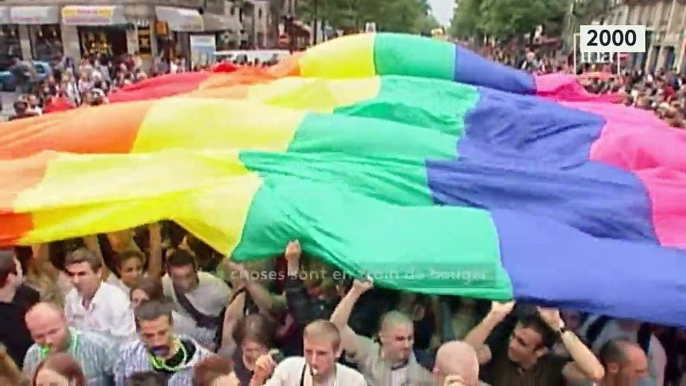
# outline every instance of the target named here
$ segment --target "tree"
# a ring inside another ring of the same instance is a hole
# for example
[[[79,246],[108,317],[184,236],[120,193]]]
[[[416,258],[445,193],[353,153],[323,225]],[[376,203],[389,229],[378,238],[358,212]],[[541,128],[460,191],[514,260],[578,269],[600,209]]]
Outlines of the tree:
[[[603,17],[612,6],[611,0],[586,0],[586,1],[574,3],[572,10],[572,15],[576,20],[582,24],[590,24],[594,19]]]
[[[451,35],[457,38],[463,39],[475,37],[483,32],[480,28],[481,23],[480,10],[482,0],[456,0],[456,1],[451,22],[450,31]]]
[[[417,33],[427,36],[429,36],[433,30],[440,27],[440,24],[433,15],[427,14],[422,17],[418,18],[415,24],[414,29]]]
[[[519,37],[532,32],[538,25],[551,26],[557,27],[563,21],[569,2],[568,0],[459,0],[456,7],[451,30],[459,37],[469,37],[482,33],[503,40]]]

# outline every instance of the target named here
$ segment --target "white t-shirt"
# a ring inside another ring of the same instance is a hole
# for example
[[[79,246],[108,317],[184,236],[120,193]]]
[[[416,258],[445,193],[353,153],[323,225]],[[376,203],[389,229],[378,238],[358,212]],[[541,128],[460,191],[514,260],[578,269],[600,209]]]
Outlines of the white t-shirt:
[[[136,333],[135,323],[129,300],[118,288],[102,281],[100,286],[93,297],[87,309],[83,304],[83,298],[74,288],[65,297],[65,315],[69,325],[81,330],[101,333],[111,337],[120,342],[129,341]]]
[[[192,305],[199,311],[204,314],[214,316],[219,316],[221,312],[227,305],[228,299],[230,295],[230,290],[227,284],[222,280],[206,272],[198,272],[198,286],[191,291],[185,294]],[[171,279],[167,274],[162,279],[164,295],[178,304]],[[184,309],[180,313],[186,313]]]
[[[200,312],[209,316],[219,316],[223,310],[227,305],[230,294],[230,290],[228,286],[225,282],[209,273],[203,272],[198,272],[198,286],[193,290],[185,294],[191,304]],[[193,337],[206,347],[213,341],[216,331],[198,327],[192,317],[179,303],[174,292],[173,285],[170,277],[166,274],[162,279],[164,294],[168,298],[173,300],[179,313],[184,316],[184,327],[188,330],[190,322],[194,325],[195,329],[194,331],[185,330],[187,334]]]
[[[303,369],[306,369],[306,363],[304,357],[289,357],[280,363],[276,368],[271,378],[266,382],[264,386],[300,386],[301,382],[305,386],[312,386],[313,384],[309,369],[304,371],[304,379],[302,379],[303,373]],[[366,382],[362,374],[353,369],[337,363],[336,366],[336,375],[327,386],[367,386]]]

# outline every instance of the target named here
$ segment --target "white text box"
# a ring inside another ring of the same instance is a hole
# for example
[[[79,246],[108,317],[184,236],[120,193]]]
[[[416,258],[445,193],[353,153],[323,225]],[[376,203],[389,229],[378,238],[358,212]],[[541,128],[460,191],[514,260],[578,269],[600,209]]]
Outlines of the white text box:
[[[580,27],[580,33],[579,35],[581,52],[600,52],[623,53],[645,52],[646,48],[646,29],[644,25],[585,25]]]

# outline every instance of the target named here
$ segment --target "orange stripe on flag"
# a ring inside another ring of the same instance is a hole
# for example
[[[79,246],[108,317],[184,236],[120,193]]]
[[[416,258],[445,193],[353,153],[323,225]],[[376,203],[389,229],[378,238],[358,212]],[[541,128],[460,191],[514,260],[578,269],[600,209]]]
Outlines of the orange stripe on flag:
[[[12,121],[0,125],[0,159],[19,158],[30,156],[45,150],[53,150],[61,152],[82,153],[129,153],[136,139],[140,124],[155,101],[142,101],[140,102],[100,106],[96,108],[84,107],[59,114],[50,114],[39,117]]]
[[[249,89],[253,86],[247,85],[238,85],[240,86],[226,87],[220,87],[204,89],[200,90],[184,95],[184,97],[205,98],[230,99],[236,100],[247,99],[249,94]]]
[[[20,194],[37,186],[43,180],[48,163],[57,157],[56,153],[46,152],[35,156],[14,160],[0,161],[0,196],[0,245],[16,244],[21,237],[33,229],[32,215],[28,213],[14,213],[13,203]]]
[[[209,72],[191,72],[193,73],[170,74],[150,79],[128,86],[121,90],[110,95],[109,99],[111,103],[146,100],[153,100],[191,92],[198,89],[198,86],[205,80],[213,74]]]
[[[278,63],[278,64],[272,67],[268,70],[272,75],[278,78],[287,77],[300,76],[300,69],[298,60],[301,54],[294,54]]]

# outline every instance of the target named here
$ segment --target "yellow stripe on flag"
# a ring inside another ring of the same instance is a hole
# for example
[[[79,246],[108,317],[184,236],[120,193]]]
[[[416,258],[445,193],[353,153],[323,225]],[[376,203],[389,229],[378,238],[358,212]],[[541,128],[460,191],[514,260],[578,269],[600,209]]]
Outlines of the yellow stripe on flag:
[[[321,113],[331,112],[337,108],[343,107],[375,98],[379,93],[381,85],[380,78],[376,77],[342,80],[330,80],[311,78],[288,77],[280,79],[271,83],[263,85],[257,85],[250,88],[248,98],[257,102],[275,106]]]
[[[359,34],[341,37],[311,48],[298,59],[300,70],[300,76],[336,79],[357,78],[371,77],[376,75],[374,59],[374,34]],[[330,60],[333,58],[339,58],[342,60]]]
[[[209,98],[166,98],[153,105],[141,124],[138,135],[131,151],[133,153],[141,153],[173,148],[194,149],[204,149],[261,150],[286,151],[293,137],[306,112],[278,108],[247,101],[226,100]]]
[[[129,155],[84,155],[62,154],[48,164],[43,180],[34,188],[21,193],[14,202],[15,213],[32,213],[33,230],[20,240],[22,244],[31,244],[123,229],[168,218],[179,218],[180,222],[210,224],[200,228],[194,227],[200,237],[216,248],[229,248],[231,241],[238,239],[254,195],[262,182],[257,175],[247,170],[239,160],[239,153],[234,151],[203,152],[176,150],[168,150],[151,154]],[[221,235],[210,225],[214,222],[220,224]]]

